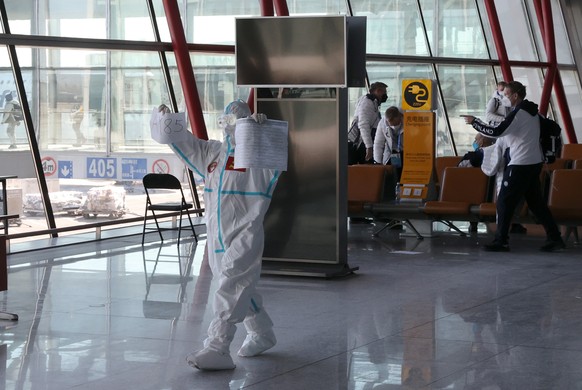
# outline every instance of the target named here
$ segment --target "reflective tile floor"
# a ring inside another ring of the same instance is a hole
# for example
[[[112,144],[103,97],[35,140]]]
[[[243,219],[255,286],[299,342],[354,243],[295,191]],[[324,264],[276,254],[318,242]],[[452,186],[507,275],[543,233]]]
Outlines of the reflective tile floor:
[[[274,322],[279,344],[263,355],[253,358],[235,358],[236,370],[224,372],[203,372],[190,368],[183,360],[188,353],[201,347],[211,315],[211,299],[215,288],[204,258],[204,243],[167,241],[164,245],[150,241],[142,251],[140,236],[10,255],[9,291],[0,293],[0,309],[20,315],[18,322],[0,321],[0,389],[173,389],[359,389],[582,389],[582,248],[569,241],[566,252],[547,254],[537,251],[544,239],[530,236],[512,237],[512,253],[489,254],[479,249],[491,239],[485,233],[463,238],[448,232],[421,241],[400,237],[399,231],[385,231],[380,238],[371,238],[372,225],[351,225],[349,233],[349,264],[360,268],[355,275],[337,279],[263,276],[259,286]],[[231,350],[236,351],[243,341],[244,331],[240,326]]]

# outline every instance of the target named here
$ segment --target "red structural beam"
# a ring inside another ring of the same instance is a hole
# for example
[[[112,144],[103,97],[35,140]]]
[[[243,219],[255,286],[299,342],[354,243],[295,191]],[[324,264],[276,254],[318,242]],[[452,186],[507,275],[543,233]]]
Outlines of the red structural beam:
[[[504,80],[507,82],[513,81],[513,77],[511,68],[508,57],[498,16],[495,5],[494,0],[485,0],[485,4],[490,25],[491,25],[493,37],[499,59]]]
[[[263,16],[274,16],[274,7],[273,0],[260,0],[260,4],[261,14]]]
[[[274,7],[273,0],[260,0],[261,16],[274,16]],[[247,103],[249,105],[251,112],[255,113],[255,106],[254,102],[255,92],[255,88],[251,88],[248,96]]]
[[[184,31],[181,19],[178,5],[176,0],[163,0],[164,7],[172,41],[173,48],[176,58],[179,75],[188,113],[189,120],[192,125],[192,131],[198,138],[207,140],[208,137],[201,104],[196,84],[192,65]]]
[[[541,8],[541,19],[540,21],[538,7],[536,7],[536,12],[538,15],[539,26],[541,31],[549,65],[545,76],[544,83],[540,100],[540,104],[539,111],[546,116],[549,105],[552,89],[557,71],[557,62],[554,31],[552,23],[552,14],[550,1],[544,1],[540,8]]]
[[[289,16],[289,12],[286,0],[260,0],[261,16],[274,16],[275,8],[278,16]],[[255,96],[255,88],[251,88],[247,101],[248,104],[251,110],[251,112],[255,112],[254,98]]]
[[[274,4],[276,12],[278,16],[289,16],[289,11],[286,0],[274,0]]]
[[[534,0],[534,4],[538,21],[539,28],[542,35],[548,59],[548,74],[552,65],[551,56],[556,58],[554,65],[555,69],[553,82],[553,86],[555,91],[557,103],[568,140],[572,143],[577,143],[577,139],[563,84],[560,73],[557,68],[557,59],[555,49],[555,40],[551,10],[551,2],[547,0],[543,6],[541,0]],[[546,76],[540,104],[540,110],[545,116],[550,101],[551,87],[545,88],[548,81],[548,76]],[[550,51],[554,52],[551,55]]]

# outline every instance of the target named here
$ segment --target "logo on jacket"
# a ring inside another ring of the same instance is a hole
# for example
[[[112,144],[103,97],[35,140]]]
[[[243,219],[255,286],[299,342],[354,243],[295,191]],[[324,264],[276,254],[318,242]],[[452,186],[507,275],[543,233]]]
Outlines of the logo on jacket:
[[[217,166],[217,162],[215,161],[213,162],[212,163],[208,165],[207,169],[208,173],[212,173],[216,168]]]
[[[234,156],[229,156],[227,161],[226,168],[227,171],[231,171],[246,172],[246,168],[243,168],[235,169],[234,158]]]

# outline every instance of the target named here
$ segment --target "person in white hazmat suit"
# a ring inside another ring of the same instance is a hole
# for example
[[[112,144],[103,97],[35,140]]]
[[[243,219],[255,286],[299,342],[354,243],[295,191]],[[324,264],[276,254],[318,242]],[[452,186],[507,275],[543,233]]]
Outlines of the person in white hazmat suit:
[[[186,359],[190,366],[203,370],[221,370],[236,368],[229,350],[238,323],[243,322],[247,332],[247,336],[237,355],[245,357],[255,356],[273,347],[276,343],[272,322],[262,304],[262,299],[255,287],[260,277],[264,240],[263,222],[279,177],[280,171],[265,169],[234,169],[235,131],[235,119],[251,116],[250,109],[244,101],[238,100],[227,105],[218,125],[224,128],[224,141],[202,140],[189,133],[191,137],[188,141],[170,144],[172,149],[194,173],[202,177],[205,185],[204,195],[207,224],[207,247],[211,269],[218,285],[214,300],[214,318],[210,324],[203,349],[189,355]],[[267,118],[262,114],[253,114],[253,118],[260,124]]]

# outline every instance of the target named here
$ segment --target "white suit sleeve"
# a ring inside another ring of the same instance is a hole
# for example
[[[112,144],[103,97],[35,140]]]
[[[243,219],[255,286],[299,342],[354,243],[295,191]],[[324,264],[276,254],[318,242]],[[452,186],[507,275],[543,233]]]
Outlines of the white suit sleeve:
[[[366,148],[373,148],[372,129],[376,127],[378,123],[379,119],[375,102],[371,100],[364,96],[358,105],[356,111],[356,115],[358,118],[358,127],[360,130],[361,136]]]
[[[218,158],[221,146],[221,142],[213,140],[202,140],[196,137],[191,133],[189,133],[189,140],[173,143],[169,145],[174,152],[186,165],[186,166],[202,179],[205,179],[207,170],[210,163]]]
[[[374,161],[377,163],[386,164],[390,157],[391,153],[391,138],[387,134],[389,131],[385,123],[382,119],[379,124],[377,129],[373,147]]]

